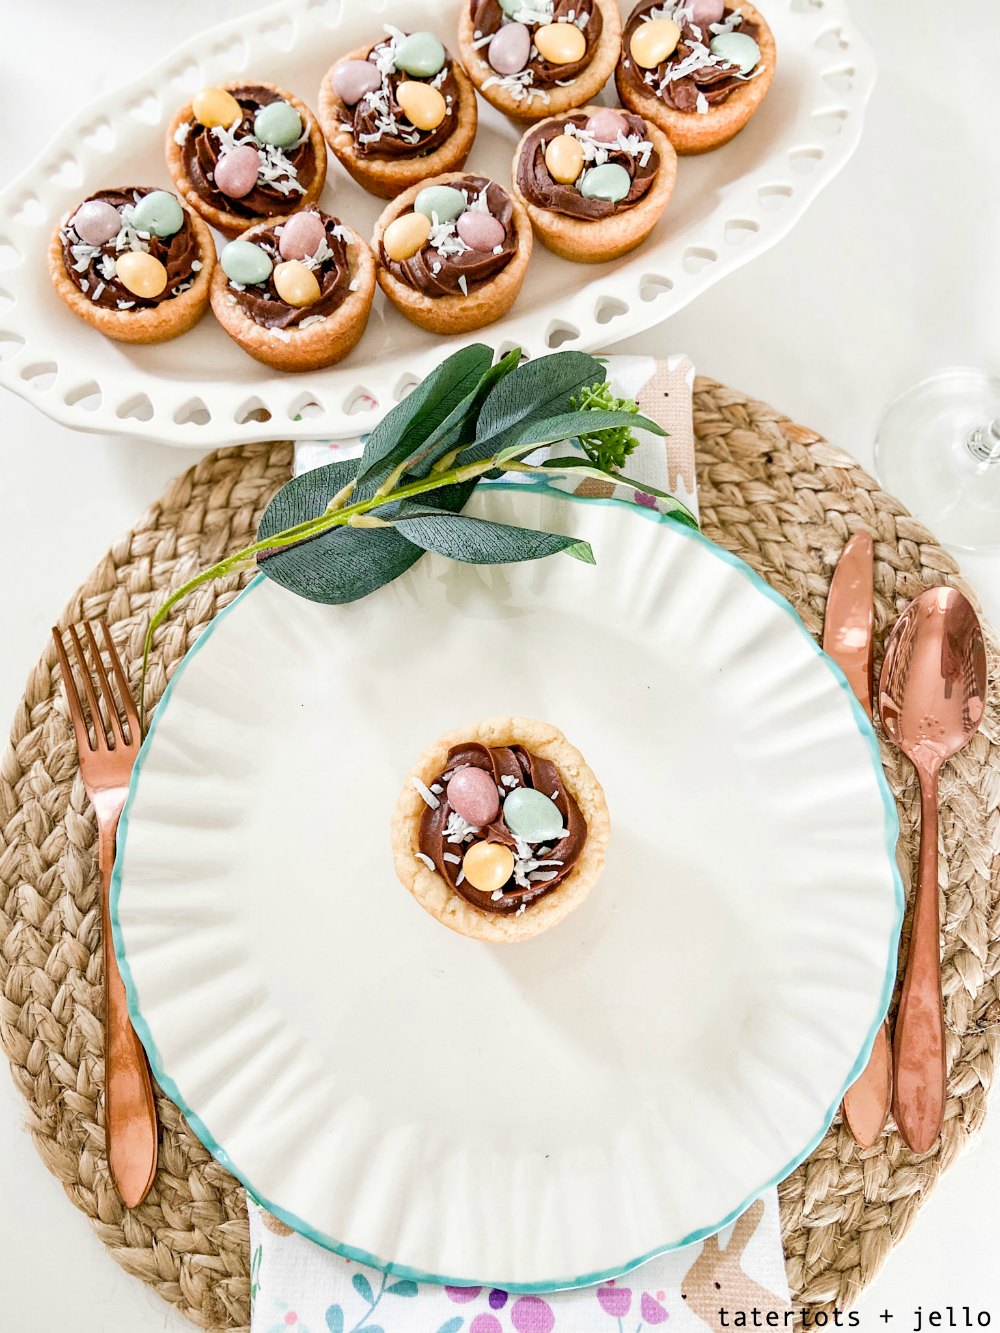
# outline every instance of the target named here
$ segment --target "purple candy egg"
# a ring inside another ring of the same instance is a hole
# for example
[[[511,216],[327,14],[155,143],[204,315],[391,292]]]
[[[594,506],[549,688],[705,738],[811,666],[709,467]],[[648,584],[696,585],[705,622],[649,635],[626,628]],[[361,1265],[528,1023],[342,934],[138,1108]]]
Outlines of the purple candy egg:
[[[691,20],[695,25],[703,28],[713,23],[722,22],[724,10],[724,0],[693,0],[690,8]]]
[[[308,211],[293,215],[282,225],[279,241],[279,253],[284,260],[300,260],[312,257],[325,237],[325,226],[319,215],[315,212]]]
[[[502,25],[495,33],[487,48],[487,56],[490,66],[500,75],[509,75],[517,73],[524,69],[528,62],[531,48],[531,33],[525,24],[518,22]]]
[[[260,156],[257,149],[249,145],[242,145],[221,156],[215,168],[214,177],[215,184],[220,191],[231,198],[239,199],[249,195],[256,185],[260,164]]]
[[[457,770],[448,781],[446,792],[449,804],[464,819],[476,827],[482,827],[490,823],[499,813],[499,794],[491,773],[472,767],[464,767]]]
[[[479,210],[467,210],[457,220],[456,229],[459,236],[471,249],[482,252],[490,252],[503,243],[505,236],[505,231],[502,223],[490,214]]]
[[[118,235],[122,224],[119,211],[107,201],[92,200],[84,203],[77,210],[72,220],[72,225],[81,241],[88,245],[99,246]]]
[[[368,93],[381,87],[381,75],[375,64],[366,60],[354,59],[343,61],[335,67],[332,77],[333,87],[340,99],[348,106],[354,106]]]
[[[588,132],[601,142],[616,142],[619,132],[627,132],[628,127],[625,117],[619,112],[610,108],[604,108],[592,114],[586,122],[586,128]]]

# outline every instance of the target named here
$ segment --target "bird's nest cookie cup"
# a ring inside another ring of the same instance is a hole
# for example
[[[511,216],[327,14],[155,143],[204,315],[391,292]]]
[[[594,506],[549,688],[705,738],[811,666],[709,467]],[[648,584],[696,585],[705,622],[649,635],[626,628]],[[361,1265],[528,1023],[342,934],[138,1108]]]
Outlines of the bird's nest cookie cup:
[[[581,754],[554,725],[533,719],[517,717],[497,717],[446,733],[422,754],[404,782],[392,820],[392,847],[396,873],[402,884],[431,916],[455,932],[488,943],[515,943],[534,937],[560,923],[585,901],[603,870],[610,833],[610,819],[603,788]],[[483,912],[464,898],[437,872],[420,859],[420,829],[426,803],[414,784],[414,777],[429,787],[447,767],[450,747],[472,742],[493,746],[519,745],[557,767],[567,792],[574,797],[587,826],[587,838],[571,874],[556,889],[530,904],[522,914],[502,915]]]

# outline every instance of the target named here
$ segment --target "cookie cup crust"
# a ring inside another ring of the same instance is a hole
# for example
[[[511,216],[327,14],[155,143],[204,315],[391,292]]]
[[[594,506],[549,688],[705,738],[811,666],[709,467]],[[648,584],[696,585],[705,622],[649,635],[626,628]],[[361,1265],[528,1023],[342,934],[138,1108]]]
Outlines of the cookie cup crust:
[[[375,290],[375,262],[367,243],[357,232],[341,223],[352,237],[348,252],[351,279],[359,279],[358,289],[349,294],[339,307],[320,322],[303,329],[279,330],[280,336],[253,320],[232,297],[224,270],[219,264],[211,284],[211,302],[214,314],[225,332],[255,359],[276,369],[292,372],[320,369],[337,363],[352,351],[365,332]],[[243,232],[240,239],[251,239],[256,232],[281,224],[282,218],[271,218]]]
[[[474,29],[470,5],[465,4],[459,21],[458,42],[461,56],[470,77],[481,95],[493,106],[516,121],[533,122],[573,110],[594,98],[612,75],[621,54],[622,22],[617,0],[595,0],[595,7],[602,15],[603,27],[601,37],[590,63],[569,86],[545,88],[546,98],[530,98],[519,101],[505,89],[495,84],[484,88],[484,82],[496,75],[485,56],[486,46],[477,51],[474,44]]]
[[[758,39],[764,72],[742,84],[723,102],[709,107],[708,113],[682,112],[668,106],[653,93],[637,93],[630,80],[626,80],[620,62],[615,71],[616,86],[621,104],[654,124],[667,135],[679,155],[694,155],[710,151],[726,143],[742,130],[764,99],[773,81],[776,59],[776,48],[772,32],[761,14],[748,0],[737,0],[740,11],[760,28]]]
[[[513,194],[526,210],[536,235],[546,247],[563,258],[579,262],[600,263],[618,258],[639,246],[649,235],[667,206],[676,182],[677,155],[667,136],[652,124],[647,123],[648,136],[660,158],[660,166],[650,189],[635,205],[600,219],[589,220],[570,217],[530,202],[522,193],[517,185],[519,163],[527,138],[548,121],[558,124],[564,117],[551,117],[527,129],[515,151],[512,170]],[[594,105],[576,109],[581,115],[607,109]]]
[[[526,211],[514,193],[510,191],[517,248],[506,267],[493,278],[471,290],[467,297],[460,294],[437,297],[430,297],[393,276],[384,266],[379,256],[382,236],[390,223],[411,207],[421,189],[427,186],[445,185],[461,180],[467,173],[450,173],[423,180],[406,191],[386,207],[376,221],[372,242],[379,284],[391,302],[412,322],[432,332],[450,334],[472,331],[489,324],[503,316],[513,305],[522,286],[532,250],[532,227]]]
[[[524,717],[495,717],[446,733],[422,754],[406,778],[392,820],[392,848],[396,872],[402,884],[428,913],[450,929],[471,938],[494,943],[514,943],[536,936],[561,922],[586,899],[603,869],[610,832],[610,820],[603,788],[577,748],[552,724]],[[435,870],[431,870],[418,858],[420,826],[425,804],[412,782],[414,776],[428,786],[444,771],[451,746],[473,741],[492,747],[519,743],[538,757],[556,764],[567,789],[577,802],[589,830],[586,841],[573,872],[556,889],[528,906],[520,916],[485,913],[468,902]]]
[[[350,175],[367,191],[381,198],[392,199],[401,191],[424,181],[428,176],[457,171],[463,166],[471,150],[477,132],[478,112],[475,91],[466,73],[457,60],[451,60],[459,95],[455,116],[455,127],[444,143],[428,154],[411,158],[378,158],[364,156],[358,153],[351,133],[340,128],[345,119],[350,119],[350,111],[335,92],[332,79],[333,70],[344,61],[365,59],[370,48],[366,46],[348,53],[335,63],[326,74],[320,87],[317,116],[324,135],[331,150]]]
[[[238,237],[250,226],[263,222],[263,218],[247,218],[220,208],[202,198],[186,173],[181,146],[174,141],[174,135],[181,124],[195,120],[190,102],[178,111],[166,130],[165,147],[168,168],[176,188],[188,205],[210,224],[230,239]],[[253,85],[274,93],[294,106],[308,129],[316,164],[315,178],[302,196],[290,196],[288,212],[273,216],[281,220],[315,203],[322,191],[326,179],[327,163],[326,143],[316,117],[300,99],[273,84],[259,83]],[[247,79],[222,85],[227,91],[247,86]]]
[[[61,228],[57,227],[50,242],[47,259],[49,272],[57,295],[72,312],[106,336],[126,343],[149,344],[170,340],[186,332],[199,321],[207,309],[216,262],[215,246],[209,227],[198,217],[186,209],[185,215],[194,232],[202,267],[194,276],[194,283],[188,290],[153,307],[136,310],[121,310],[98,306],[75,284],[66,269],[62,253]]]

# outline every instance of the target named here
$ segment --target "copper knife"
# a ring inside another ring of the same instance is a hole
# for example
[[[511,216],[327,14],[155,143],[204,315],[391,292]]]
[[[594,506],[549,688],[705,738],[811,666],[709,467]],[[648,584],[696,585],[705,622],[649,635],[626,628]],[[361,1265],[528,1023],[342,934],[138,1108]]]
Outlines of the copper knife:
[[[866,531],[859,531],[846,543],[831,581],[824,624],[823,649],[840,666],[869,719],[873,717],[874,575],[872,538]],[[892,1091],[892,1065],[888,1021],[879,1028],[867,1066],[845,1095],[842,1109],[845,1122],[856,1140],[863,1147],[869,1147],[879,1138],[889,1114]]]

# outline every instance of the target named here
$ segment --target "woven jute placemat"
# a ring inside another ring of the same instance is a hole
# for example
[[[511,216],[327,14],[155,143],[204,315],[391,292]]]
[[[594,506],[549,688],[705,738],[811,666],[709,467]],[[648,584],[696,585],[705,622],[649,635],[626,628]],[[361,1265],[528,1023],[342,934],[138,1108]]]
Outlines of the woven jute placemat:
[[[163,1131],[160,1169],[148,1200],[136,1211],[125,1212],[109,1182],[102,1119],[102,994],[95,828],[50,647],[30,675],[0,772],[0,1031],[38,1152],[119,1263],[205,1328],[246,1328],[249,1316],[248,1235],[243,1190],[207,1153],[170,1102],[158,1099]],[[911,1154],[891,1127],[875,1148],[861,1152],[837,1120],[816,1151],[780,1188],[788,1276],[795,1302],[816,1311],[849,1305],[903,1235],[939,1177],[982,1123],[1000,1044],[1000,690],[995,643],[990,639],[991,704],[982,732],[943,773],[944,976],[948,1032],[949,1100],[940,1146],[922,1158]],[[831,570],[849,534],[866,527],[876,538],[877,629],[883,637],[906,602],[926,587],[959,580],[952,557],[848,456],[767,406],[710,380],[699,379],[695,396],[699,495],[705,534],[747,561],[794,605],[810,630],[819,635]],[[107,614],[119,646],[136,667],[149,610],[186,577],[248,541],[267,500],[290,475],[292,446],[282,442],[216,451],[180,477],[92,572],[64,613],[64,622]],[[234,577],[191,595],[158,634],[151,676],[151,697],[158,697],[171,671],[214,615],[239,591]],[[895,752],[885,747],[882,756],[901,811],[901,862],[907,884],[916,858],[918,802],[913,772]]]

